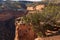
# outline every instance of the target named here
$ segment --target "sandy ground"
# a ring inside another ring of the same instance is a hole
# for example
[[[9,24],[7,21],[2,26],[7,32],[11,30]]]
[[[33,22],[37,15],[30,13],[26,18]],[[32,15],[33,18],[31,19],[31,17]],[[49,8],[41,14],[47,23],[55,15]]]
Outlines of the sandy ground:
[[[43,38],[43,40],[60,40],[60,35],[55,36],[47,37]]]

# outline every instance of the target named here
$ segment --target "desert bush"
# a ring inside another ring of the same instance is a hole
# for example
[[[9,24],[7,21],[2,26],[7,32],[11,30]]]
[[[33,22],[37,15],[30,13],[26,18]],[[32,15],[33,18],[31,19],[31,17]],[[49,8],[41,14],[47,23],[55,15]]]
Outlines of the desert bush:
[[[46,26],[49,24],[51,25],[56,25],[56,21],[60,19],[59,17],[60,17],[60,7],[55,5],[51,5],[49,4],[47,5],[47,7],[44,8],[44,10],[41,12],[36,11],[36,13],[31,13],[30,14],[29,13],[27,15],[23,17],[25,20],[27,24],[32,24],[33,27],[32,27],[35,32],[39,34],[40,33],[41,34],[42,33],[42,35],[45,35],[44,33],[45,33],[46,29],[48,28]],[[42,32],[40,33],[40,32]],[[41,35],[40,36],[41,36]]]

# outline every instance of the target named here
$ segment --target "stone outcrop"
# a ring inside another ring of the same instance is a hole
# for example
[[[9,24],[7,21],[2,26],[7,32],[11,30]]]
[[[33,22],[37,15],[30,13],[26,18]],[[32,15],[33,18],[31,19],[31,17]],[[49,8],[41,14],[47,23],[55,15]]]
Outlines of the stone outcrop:
[[[26,23],[20,19],[19,18],[19,22],[17,18],[17,21],[15,23],[16,27],[15,34],[15,40],[33,40],[37,37],[35,32],[32,30],[32,26],[30,25],[23,24]]]

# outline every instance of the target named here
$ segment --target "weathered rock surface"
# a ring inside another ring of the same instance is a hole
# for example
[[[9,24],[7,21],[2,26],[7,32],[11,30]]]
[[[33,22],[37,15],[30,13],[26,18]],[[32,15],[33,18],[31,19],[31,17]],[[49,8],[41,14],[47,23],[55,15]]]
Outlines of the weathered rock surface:
[[[12,17],[11,19],[4,21],[0,21],[0,40],[14,40],[15,33],[15,29],[14,20]]]

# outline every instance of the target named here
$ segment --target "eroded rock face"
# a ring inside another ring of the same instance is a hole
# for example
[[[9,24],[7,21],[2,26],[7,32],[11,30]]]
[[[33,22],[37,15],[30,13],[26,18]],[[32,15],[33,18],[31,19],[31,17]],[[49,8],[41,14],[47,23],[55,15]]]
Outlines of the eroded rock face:
[[[19,40],[33,40],[37,37],[36,36],[34,32],[30,26],[28,25],[26,25],[22,24],[24,25],[20,25],[18,29],[18,36]]]
[[[0,21],[0,40],[14,40],[15,31],[14,20],[12,17],[11,19],[4,21]]]
[[[14,17],[15,18],[17,18],[25,15],[29,12],[27,10],[25,11],[16,11],[6,10],[2,12],[0,12],[0,21],[5,21],[10,19]]]
[[[17,19],[16,24],[15,22],[16,27],[15,34],[15,40],[34,40],[36,38],[36,34],[35,33],[32,29],[32,26],[30,25],[23,24],[26,22],[22,21],[24,19],[20,20],[22,19]],[[19,21],[18,22],[18,20],[19,20]]]

